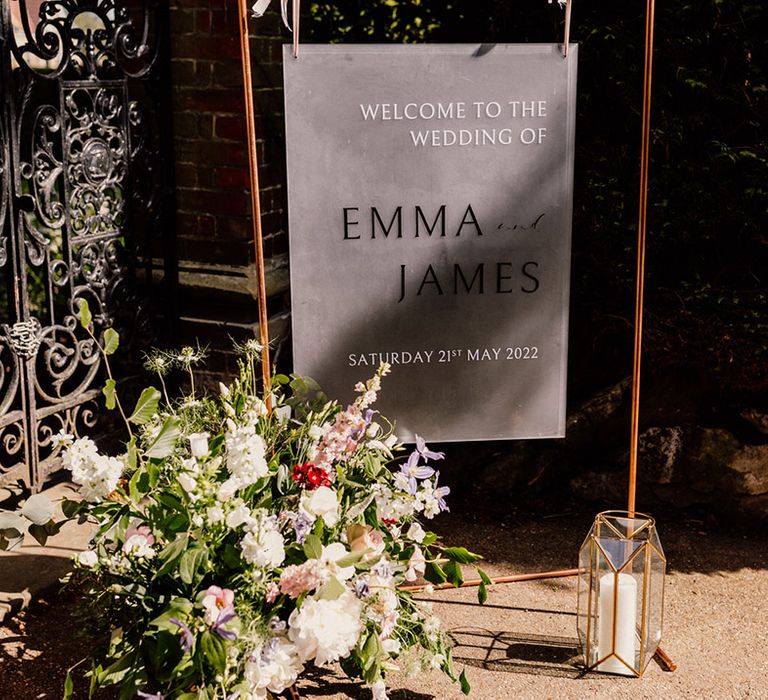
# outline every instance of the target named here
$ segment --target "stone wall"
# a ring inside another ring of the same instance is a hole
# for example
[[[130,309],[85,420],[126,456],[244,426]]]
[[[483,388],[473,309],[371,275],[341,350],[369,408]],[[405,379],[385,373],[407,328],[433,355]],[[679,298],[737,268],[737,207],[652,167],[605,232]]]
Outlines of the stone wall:
[[[253,236],[251,218],[249,173],[237,5],[236,0],[170,0],[173,114],[177,216],[176,226],[180,287],[181,342],[191,342],[197,339],[213,348],[209,366],[214,373],[232,371],[231,353],[226,352],[230,339],[258,334]],[[262,18],[251,22],[251,44],[256,109],[262,216],[272,337],[284,338],[287,331],[287,207],[286,203],[281,46],[286,37],[277,12],[272,9]]]

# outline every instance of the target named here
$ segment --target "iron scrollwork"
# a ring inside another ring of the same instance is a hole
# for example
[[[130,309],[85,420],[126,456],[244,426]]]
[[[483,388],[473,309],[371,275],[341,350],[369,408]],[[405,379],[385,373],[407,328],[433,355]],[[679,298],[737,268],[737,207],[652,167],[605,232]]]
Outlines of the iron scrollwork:
[[[80,300],[87,300],[92,311],[96,336],[115,326],[126,340],[146,331],[146,313],[136,294],[135,276],[138,247],[134,230],[159,231],[158,198],[164,185],[152,163],[157,160],[157,119],[149,115],[154,100],[146,97],[156,83],[161,33],[157,27],[158,2],[109,0],[19,0],[0,6],[0,64],[4,95],[0,124],[0,278],[4,283],[0,315],[0,484],[10,479],[11,466],[26,465],[28,482],[37,489],[57,463],[53,435],[61,429],[77,433],[98,425],[102,359],[93,339],[80,327],[77,317]],[[40,7],[32,17],[31,6]]]

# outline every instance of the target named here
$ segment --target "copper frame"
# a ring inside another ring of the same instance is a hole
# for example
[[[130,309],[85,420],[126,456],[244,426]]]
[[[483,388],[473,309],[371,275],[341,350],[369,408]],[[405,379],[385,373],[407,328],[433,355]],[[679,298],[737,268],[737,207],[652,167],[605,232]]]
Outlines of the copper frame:
[[[643,313],[649,155],[654,13],[656,0],[647,0],[646,21],[642,132],[636,294],[630,451],[628,499],[628,513],[635,514],[639,428],[640,376],[642,353],[642,321]],[[267,408],[271,411],[271,397],[268,392],[271,380],[268,328],[258,175],[258,165],[248,24],[248,12],[246,0],[238,0],[242,64],[243,68],[246,118],[248,132],[256,269],[259,285],[258,293],[260,340],[264,349],[262,357],[262,376],[267,398]],[[575,576],[579,574],[579,569],[563,570],[514,575],[492,579],[492,584],[503,584],[523,581]],[[299,28],[300,0],[293,0],[294,27],[293,32],[293,58],[299,57]],[[567,59],[571,19],[572,1],[567,0],[564,33],[564,59]],[[677,666],[662,649],[658,648],[654,657],[665,670],[674,671]],[[482,582],[478,579],[464,582],[463,587],[477,587]],[[409,586],[402,590],[418,590],[419,586]]]

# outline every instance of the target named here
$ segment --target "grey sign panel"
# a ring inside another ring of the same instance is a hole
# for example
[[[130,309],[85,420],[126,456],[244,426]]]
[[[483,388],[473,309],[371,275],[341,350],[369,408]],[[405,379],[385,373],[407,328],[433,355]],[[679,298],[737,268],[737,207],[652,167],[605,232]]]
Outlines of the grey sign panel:
[[[355,383],[371,375],[381,360],[393,366],[377,408],[397,422],[398,434],[409,441],[417,433],[432,441],[453,441],[560,437],[564,435],[577,46],[571,47],[565,60],[558,45],[497,45],[449,45],[389,46],[367,45],[303,46],[297,60],[284,48],[294,358],[296,371],[316,378],[330,395],[348,401]]]

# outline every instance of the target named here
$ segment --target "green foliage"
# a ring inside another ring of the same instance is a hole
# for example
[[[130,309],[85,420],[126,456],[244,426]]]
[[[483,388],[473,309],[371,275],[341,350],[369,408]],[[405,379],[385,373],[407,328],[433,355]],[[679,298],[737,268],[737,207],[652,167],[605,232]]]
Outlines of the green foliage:
[[[141,425],[145,424],[156,415],[161,397],[161,393],[153,387],[148,387],[143,390],[137,402],[133,412],[128,420],[137,425]]]
[[[118,349],[120,337],[118,333],[112,328],[108,328],[104,333],[104,352],[107,356],[113,354]]]

